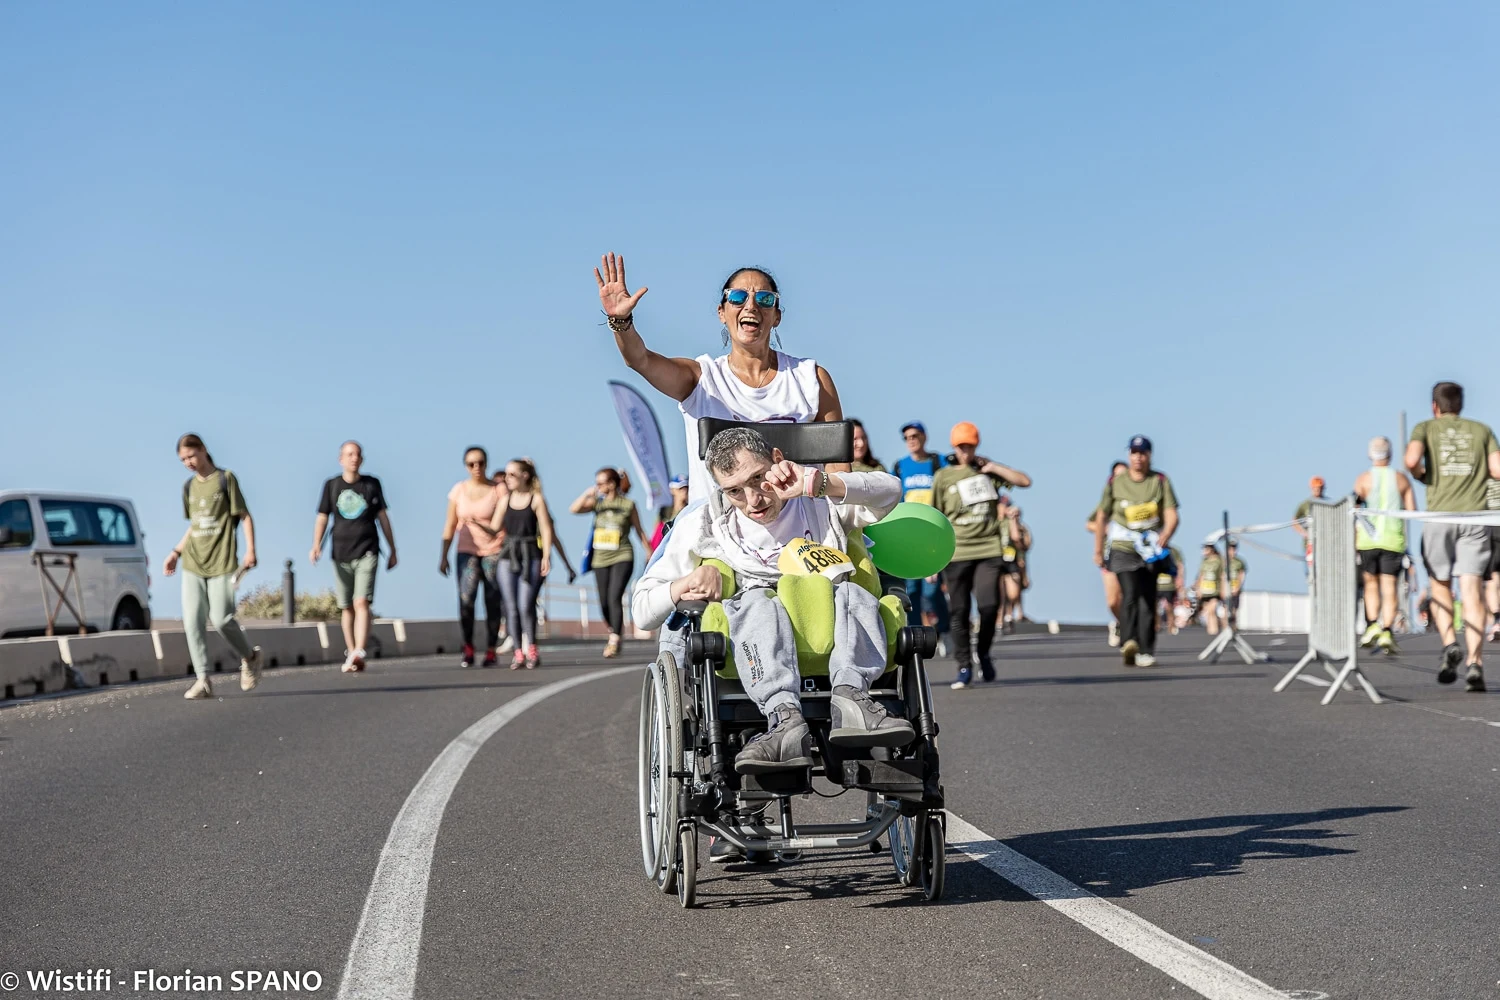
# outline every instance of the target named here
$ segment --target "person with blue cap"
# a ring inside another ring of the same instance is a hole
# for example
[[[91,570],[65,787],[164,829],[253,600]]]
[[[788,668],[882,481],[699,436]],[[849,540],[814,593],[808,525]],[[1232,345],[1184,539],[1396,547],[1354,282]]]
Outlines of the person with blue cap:
[[[1155,599],[1158,573],[1170,573],[1170,541],[1179,524],[1178,504],[1170,479],[1152,467],[1152,441],[1138,434],[1129,441],[1129,467],[1112,478],[1103,491],[1098,509],[1106,515],[1097,521],[1094,561],[1104,567],[1106,544],[1109,549],[1109,567],[1118,579],[1122,594],[1122,659],[1125,666],[1153,667],[1156,632]]]
[[[933,484],[937,471],[946,465],[944,456],[926,451],[927,434],[922,421],[912,420],[902,426],[901,431],[909,454],[893,463],[890,471],[901,481],[903,502],[934,504]],[[936,616],[935,626],[944,645],[950,628],[950,616],[948,602],[938,578],[934,577],[906,580],[906,587],[909,603],[908,624],[915,627],[923,625],[923,611],[929,611]]]

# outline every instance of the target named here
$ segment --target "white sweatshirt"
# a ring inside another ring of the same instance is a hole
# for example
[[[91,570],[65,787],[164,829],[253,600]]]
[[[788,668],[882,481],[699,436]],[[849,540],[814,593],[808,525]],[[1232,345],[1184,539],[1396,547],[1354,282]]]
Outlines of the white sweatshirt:
[[[743,550],[730,523],[736,512],[716,488],[706,505],[680,516],[663,543],[664,550],[634,586],[631,615],[638,627],[649,630],[659,628],[676,608],[670,593],[671,584],[691,572],[701,559],[720,559],[735,571],[737,586],[742,590],[757,586],[774,586],[782,574],[775,566],[769,567]],[[882,472],[839,473],[847,492],[843,500],[803,500],[810,525],[822,525],[823,534],[818,542],[845,552],[850,534],[884,518],[901,500],[901,483],[895,476]]]

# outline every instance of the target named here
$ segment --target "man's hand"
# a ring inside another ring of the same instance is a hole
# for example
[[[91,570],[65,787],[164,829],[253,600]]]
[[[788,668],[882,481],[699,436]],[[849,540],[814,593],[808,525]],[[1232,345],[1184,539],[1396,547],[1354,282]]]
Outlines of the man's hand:
[[[767,471],[764,481],[781,500],[788,500],[805,495],[804,483],[806,472],[802,466],[787,459],[775,464]]]
[[[171,576],[175,574],[179,558],[178,553],[174,550],[165,560],[163,565],[164,575]]]
[[[321,553],[321,545],[316,545],[310,549],[309,557],[310,561],[315,566],[319,560]]]
[[[241,566],[247,571],[252,570],[258,565],[258,562],[254,548],[248,548],[247,553]]]
[[[396,552],[393,547],[389,554],[387,565],[387,571],[393,570],[396,566],[398,561]]]
[[[722,578],[718,568],[704,564],[672,584],[671,591],[674,603],[685,601],[719,601],[722,596]]]

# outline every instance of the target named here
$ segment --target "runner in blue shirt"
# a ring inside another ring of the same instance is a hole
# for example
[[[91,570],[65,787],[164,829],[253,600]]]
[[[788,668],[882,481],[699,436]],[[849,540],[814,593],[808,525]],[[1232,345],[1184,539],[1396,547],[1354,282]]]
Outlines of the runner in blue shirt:
[[[946,464],[943,456],[926,451],[926,427],[919,421],[910,421],[901,428],[909,454],[893,464],[891,471],[901,482],[903,501],[933,505],[932,483],[935,473]],[[936,615],[936,625],[940,638],[946,635],[950,626],[950,616],[946,597],[941,588],[940,577],[907,580],[907,591],[911,606],[908,617],[911,626],[921,626],[924,606]]]

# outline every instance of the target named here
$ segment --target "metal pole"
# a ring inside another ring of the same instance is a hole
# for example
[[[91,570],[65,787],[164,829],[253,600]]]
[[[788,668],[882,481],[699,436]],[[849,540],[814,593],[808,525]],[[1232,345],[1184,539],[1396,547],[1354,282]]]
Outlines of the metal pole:
[[[1223,513],[1223,533],[1224,555],[1223,571],[1225,580],[1224,601],[1226,613],[1226,626],[1232,630],[1237,617],[1233,591],[1233,580],[1230,551],[1229,515],[1226,509]]]
[[[1404,614],[1408,634],[1416,632],[1416,594],[1413,588],[1408,585],[1409,578],[1404,559],[1398,588],[1406,588],[1406,596]],[[1399,416],[1400,435],[1391,450],[1391,465],[1401,474],[1405,474],[1404,461],[1398,466],[1395,459],[1399,453],[1404,456],[1408,432],[1406,411],[1402,409]],[[1403,556],[1410,560],[1410,530],[1420,522],[1409,522],[1405,524],[1406,546]]]
[[[293,570],[293,560],[287,558],[282,578],[283,596],[283,622],[290,625],[296,621],[295,588],[295,576]]]

